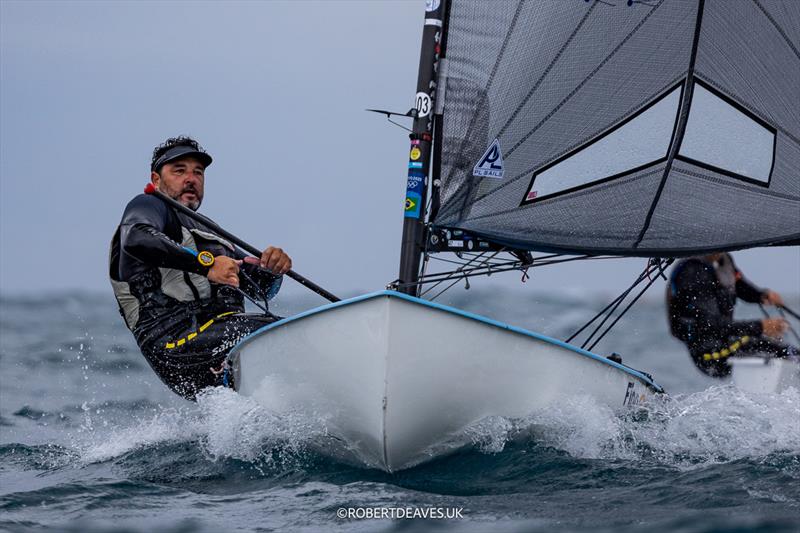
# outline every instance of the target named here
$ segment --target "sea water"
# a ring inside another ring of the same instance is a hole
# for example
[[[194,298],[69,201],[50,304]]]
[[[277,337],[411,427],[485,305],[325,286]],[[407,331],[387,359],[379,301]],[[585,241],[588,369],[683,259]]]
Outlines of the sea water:
[[[632,411],[617,414],[579,395],[520,420],[487,419],[466,430],[473,446],[395,475],[341,463],[318,451],[315,441],[325,433],[324,421],[287,416],[281,418],[227,389],[208,390],[194,404],[175,397],[155,377],[124,326],[110,294],[71,293],[62,295],[0,297],[0,530],[19,531],[493,531],[800,531],[800,391],[791,388],[777,394],[749,394],[696,372],[681,344],[669,338],[662,301],[646,300],[637,305],[597,347],[599,353],[619,352],[625,363],[651,373],[671,394]],[[473,290],[447,293],[442,302],[563,339],[605,305],[608,295],[516,291],[501,295]],[[276,313],[287,314],[315,305],[315,300],[278,297]],[[758,309],[742,311],[758,317]]]

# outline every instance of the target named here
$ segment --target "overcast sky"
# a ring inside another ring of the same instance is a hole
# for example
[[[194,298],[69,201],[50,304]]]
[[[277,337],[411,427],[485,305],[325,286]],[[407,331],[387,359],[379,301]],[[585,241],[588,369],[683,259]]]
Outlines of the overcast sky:
[[[110,290],[106,274],[108,244],[126,203],[148,183],[151,149],[170,135],[191,134],[215,157],[206,177],[206,198],[202,210],[234,233],[260,247],[272,244],[284,247],[294,258],[295,270],[335,293],[346,295],[381,289],[397,276],[408,145],[406,132],[363,110],[371,106],[405,112],[413,102],[425,0],[391,1],[197,2],[1,1],[0,13],[0,292],[39,292],[54,289]],[[622,287],[645,265],[642,259],[543,269],[532,280],[540,287]],[[756,281],[784,292],[800,293],[800,252],[797,247],[737,253],[740,266]],[[515,285],[520,275],[512,273],[501,284]]]

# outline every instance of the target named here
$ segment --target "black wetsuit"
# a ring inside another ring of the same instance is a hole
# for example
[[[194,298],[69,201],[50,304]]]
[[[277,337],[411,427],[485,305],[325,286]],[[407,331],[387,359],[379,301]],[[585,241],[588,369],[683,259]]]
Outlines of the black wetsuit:
[[[729,254],[722,254],[717,262],[713,263],[704,258],[696,257],[683,260],[676,265],[672,272],[667,296],[669,320],[672,334],[685,343],[696,366],[705,373],[714,377],[723,377],[731,374],[731,366],[727,360],[732,356],[758,352],[784,356],[788,354],[789,347],[764,336],[761,320],[734,321],[733,312],[737,298],[753,303],[760,303],[766,293],[745,279],[737,268]]]
[[[109,272],[122,315],[134,335],[143,354],[160,378],[176,393],[191,400],[204,387],[224,384],[228,379],[227,372],[216,372],[223,364],[230,349],[244,336],[277,319],[271,315],[245,314],[243,295],[234,288],[210,282],[206,276],[210,267],[203,267],[195,256],[198,251],[209,251],[215,256],[224,255],[241,259],[244,255],[232,245],[193,220],[177,212],[155,197],[143,194],[134,198],[127,206],[111,244]],[[276,294],[282,279],[256,266],[245,263],[240,267],[240,288],[253,297],[266,300]]]

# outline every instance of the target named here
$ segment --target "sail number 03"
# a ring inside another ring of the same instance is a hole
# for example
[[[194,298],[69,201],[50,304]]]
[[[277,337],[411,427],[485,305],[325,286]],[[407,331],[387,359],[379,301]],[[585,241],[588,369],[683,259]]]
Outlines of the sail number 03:
[[[417,111],[417,118],[425,117],[430,114],[431,110],[431,97],[427,93],[421,92],[417,92],[415,99],[415,107]]]

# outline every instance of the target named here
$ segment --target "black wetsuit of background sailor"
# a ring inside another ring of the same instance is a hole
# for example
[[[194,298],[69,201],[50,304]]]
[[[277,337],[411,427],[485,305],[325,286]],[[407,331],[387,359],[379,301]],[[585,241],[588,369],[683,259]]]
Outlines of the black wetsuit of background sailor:
[[[177,212],[156,197],[143,194],[134,198],[128,205],[111,243],[109,272],[121,313],[144,355],[159,377],[177,394],[192,400],[202,388],[223,384],[223,374],[210,371],[221,367],[230,349],[242,338],[253,331],[277,319],[273,316],[245,314],[244,297],[234,288],[210,282],[206,276],[210,267],[203,267],[187,248],[196,252],[206,250],[216,256],[225,255],[239,259],[244,255],[232,245],[209,231],[193,220]],[[264,296],[271,298],[279,290],[281,279],[256,266],[245,263],[240,267],[240,287],[246,293],[260,299]]]
[[[733,321],[733,312],[737,298],[753,303],[761,302],[765,293],[745,279],[737,268],[729,254],[722,254],[717,262],[713,263],[703,257],[693,257],[679,262],[672,272],[667,294],[669,319],[672,334],[685,343],[696,366],[705,373],[714,377],[723,377],[731,374],[731,366],[728,361],[730,356],[759,352],[782,356],[787,355],[789,348],[763,335],[761,320]]]

